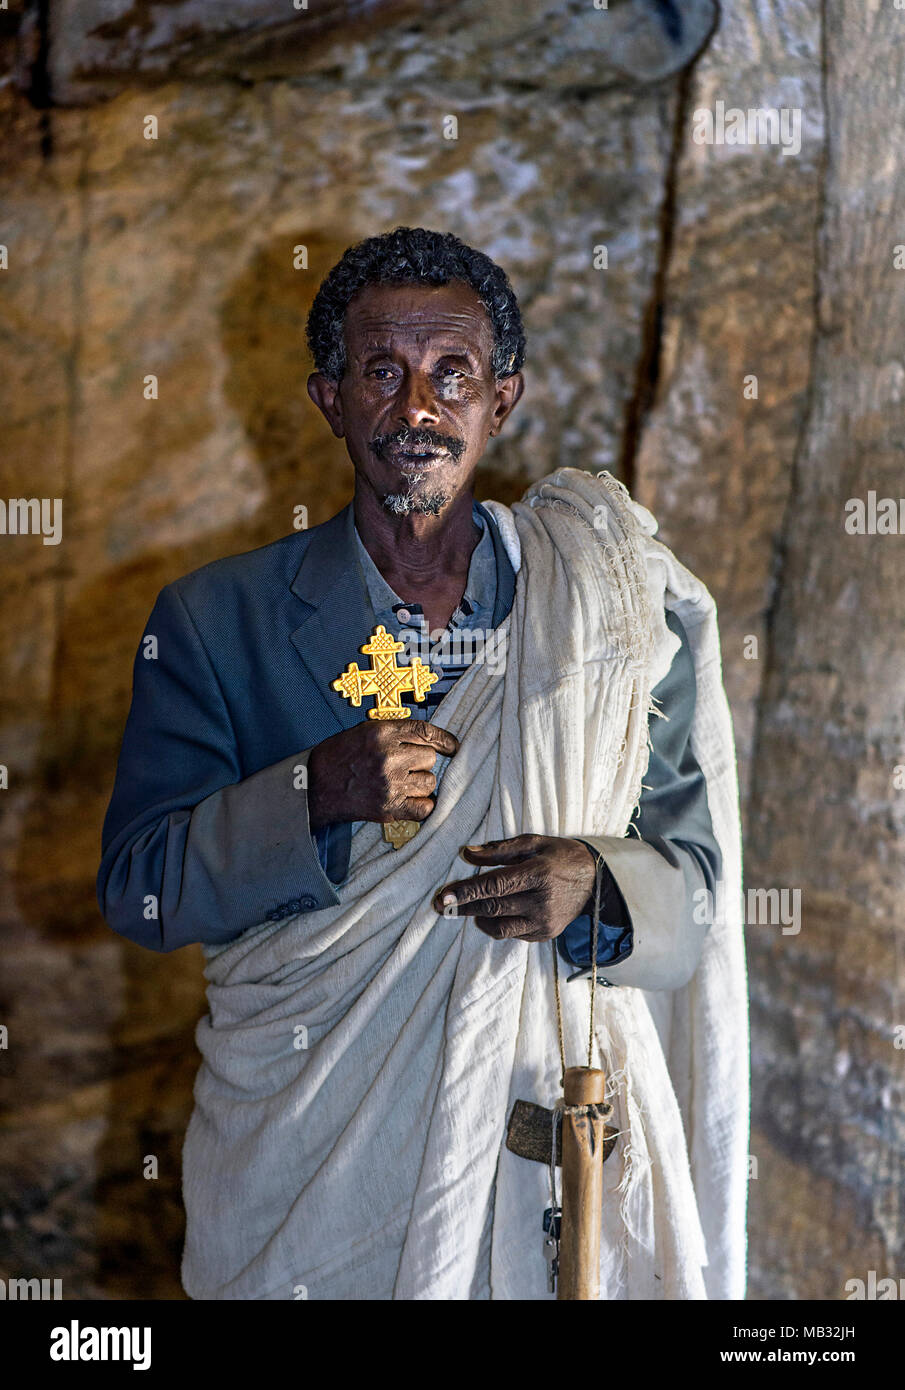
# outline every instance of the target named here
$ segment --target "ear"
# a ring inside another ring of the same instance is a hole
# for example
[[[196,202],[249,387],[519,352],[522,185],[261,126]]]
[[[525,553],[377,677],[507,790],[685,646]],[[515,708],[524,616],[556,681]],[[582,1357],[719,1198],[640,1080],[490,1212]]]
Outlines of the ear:
[[[331,381],[317,371],[310,374],[307,381],[307,388],[309,396],[325,417],[335,437],[344,438],[342,407],[339,392],[340,383]]]
[[[504,422],[523,394],[525,384],[523,374],[519,371],[510,376],[496,380],[496,401],[493,412],[493,421],[490,433],[491,437],[499,434]]]

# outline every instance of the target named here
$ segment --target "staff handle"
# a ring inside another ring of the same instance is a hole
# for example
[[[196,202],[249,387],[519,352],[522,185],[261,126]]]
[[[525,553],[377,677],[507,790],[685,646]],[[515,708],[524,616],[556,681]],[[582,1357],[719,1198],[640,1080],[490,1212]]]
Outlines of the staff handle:
[[[565,1068],[563,1089],[565,1108],[562,1118],[562,1210],[557,1300],[598,1300],[601,1241],[605,1120],[592,1114],[571,1114],[568,1107],[604,1104],[606,1077],[602,1070],[588,1067]]]

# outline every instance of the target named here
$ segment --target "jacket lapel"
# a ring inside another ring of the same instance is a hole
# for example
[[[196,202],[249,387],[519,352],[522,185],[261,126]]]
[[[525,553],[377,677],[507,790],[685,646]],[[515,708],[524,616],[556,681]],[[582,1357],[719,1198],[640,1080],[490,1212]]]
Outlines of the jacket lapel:
[[[314,530],[299,569],[290,588],[309,610],[290,637],[324,706],[335,724],[335,731],[353,726],[367,716],[364,705],[356,708],[338,692],[332,690],[331,684],[353,660],[365,661],[357,649],[369,639],[376,620],[372,611],[356,554],[353,507],[350,503],[344,510]]]

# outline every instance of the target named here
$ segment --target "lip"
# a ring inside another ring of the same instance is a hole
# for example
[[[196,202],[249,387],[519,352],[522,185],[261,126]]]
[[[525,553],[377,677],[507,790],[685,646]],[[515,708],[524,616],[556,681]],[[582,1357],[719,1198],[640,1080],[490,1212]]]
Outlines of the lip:
[[[389,461],[393,464],[404,469],[413,469],[433,466],[447,457],[445,452],[429,450],[425,451],[413,450],[395,450],[389,456]]]

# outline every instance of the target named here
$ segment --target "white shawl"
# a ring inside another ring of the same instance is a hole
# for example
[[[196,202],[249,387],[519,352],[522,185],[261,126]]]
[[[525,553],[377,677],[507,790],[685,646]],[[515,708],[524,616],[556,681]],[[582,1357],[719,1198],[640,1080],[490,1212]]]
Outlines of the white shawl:
[[[657,525],[612,476],[564,469],[536,484],[512,510],[490,503],[518,576],[505,665],[475,662],[434,714],[460,741],[459,752],[443,766],[435,809],[414,840],[397,853],[370,822],[357,831],[339,906],[252,928],[225,946],[206,948],[209,1009],[195,1035],[203,1057],[183,1156],[187,1229],[182,1281],[191,1297],[230,1299],[548,1299],[541,1229],[549,1172],[503,1147],[507,1118],[517,1097],[553,1105],[560,1076],[549,945],[489,939],[467,918],[438,918],[430,899],[441,884],[470,874],[459,847],[523,833],[624,835],[639,798],[649,753],[650,692],[668,670],[679,641],[664,623],[664,606],[674,608],[688,632],[699,683],[691,746],[705,774],[714,831],[722,853],[725,909],[708,933],[699,970],[686,988],[656,995],[624,986],[597,991],[597,1063],[609,1071],[620,1141],[606,1165],[600,1290],[602,1298],[741,1298],[744,1291],[748,1092],[746,990],[742,938],[740,838],[733,738],[722,682],[715,606],[706,589],[653,536]],[[577,981],[562,986],[567,1064],[585,1062],[589,986]]]

